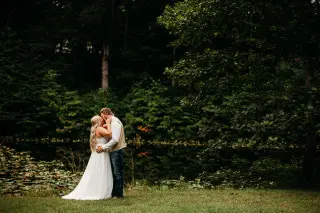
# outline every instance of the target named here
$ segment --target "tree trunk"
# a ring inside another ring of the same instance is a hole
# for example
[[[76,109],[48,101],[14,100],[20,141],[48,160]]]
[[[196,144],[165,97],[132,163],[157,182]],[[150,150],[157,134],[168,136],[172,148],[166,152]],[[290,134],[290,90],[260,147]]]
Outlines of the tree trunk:
[[[305,145],[305,152],[304,157],[303,168],[305,179],[306,185],[308,186],[312,186],[313,182],[313,175],[315,167],[316,159],[316,134],[315,132],[313,118],[312,113],[308,113],[307,119],[309,124],[308,133],[305,140],[306,140]],[[307,103],[308,101],[307,106],[310,107],[312,106],[312,95],[310,92],[311,86],[312,72],[312,68],[311,64],[307,64],[305,68],[305,83],[306,91]]]
[[[109,57],[109,45],[104,43],[102,49],[102,89],[104,90],[108,90],[109,86],[108,78],[109,76],[109,61],[108,63]]]

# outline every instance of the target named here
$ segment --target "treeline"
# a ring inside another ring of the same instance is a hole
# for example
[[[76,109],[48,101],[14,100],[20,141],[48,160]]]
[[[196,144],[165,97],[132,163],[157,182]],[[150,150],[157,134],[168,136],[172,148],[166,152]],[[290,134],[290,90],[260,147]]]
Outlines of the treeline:
[[[292,163],[303,169],[305,182],[311,184],[319,170],[317,150],[319,132],[320,38],[320,2],[295,0],[289,2],[267,1],[233,1],[199,0],[177,1],[105,1],[101,0],[83,1],[58,0],[54,1],[35,1],[20,3],[13,1],[0,9],[4,20],[1,32],[0,56],[1,66],[1,135],[65,135],[69,137],[88,134],[89,118],[98,112],[101,107],[108,106],[124,121],[128,138],[141,137],[146,140],[196,140],[211,146],[201,156],[210,163],[217,150],[224,150],[236,143],[257,151],[274,147],[289,151],[291,147],[305,147],[304,157]],[[244,170],[235,153],[229,164],[223,164],[225,169],[231,169],[234,177],[245,172],[254,165],[248,161]],[[267,165],[279,165],[281,161],[267,161]],[[207,173],[217,173],[216,165],[213,170],[208,167]]]
[[[170,37],[163,27],[157,24],[157,17],[163,12],[164,8],[171,1],[106,1],[102,0],[90,1],[59,1],[46,0],[41,2],[37,1],[20,2],[16,1],[6,2],[1,9],[1,29],[0,60],[1,67],[0,116],[1,126],[0,131],[1,135],[50,136],[76,136],[80,134],[87,134],[87,130],[91,116],[99,112],[100,107],[110,106],[123,121],[129,108],[133,108],[141,103],[132,103],[132,96],[143,96],[144,90],[149,93],[156,92],[164,96],[162,89],[167,87],[158,82],[165,82],[167,78],[163,76],[164,68],[173,63],[174,52],[173,48],[169,47]],[[138,131],[138,126],[148,126],[142,122],[131,128]],[[145,103],[150,103],[152,94],[145,98]],[[159,104],[167,105],[169,100],[163,103],[159,99]],[[155,80],[159,83],[149,84]],[[157,110],[156,105],[152,110]],[[159,90],[155,85],[159,85]]]

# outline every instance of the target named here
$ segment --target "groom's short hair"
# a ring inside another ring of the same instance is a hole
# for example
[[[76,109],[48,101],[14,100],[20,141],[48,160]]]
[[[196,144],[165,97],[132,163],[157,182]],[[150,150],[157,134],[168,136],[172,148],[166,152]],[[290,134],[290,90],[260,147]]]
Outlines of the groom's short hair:
[[[101,114],[104,113],[102,114],[114,115],[110,108],[103,108],[100,110],[100,114]]]

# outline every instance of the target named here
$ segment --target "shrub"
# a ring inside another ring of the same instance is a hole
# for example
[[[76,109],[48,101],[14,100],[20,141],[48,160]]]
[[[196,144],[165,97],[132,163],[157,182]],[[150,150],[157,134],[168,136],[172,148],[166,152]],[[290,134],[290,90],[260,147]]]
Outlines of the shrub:
[[[50,162],[42,161],[36,161],[26,152],[16,152],[15,150],[5,146],[1,146],[0,151],[1,164],[0,165],[0,171],[1,193],[4,194],[23,195],[29,192],[51,191],[49,194],[54,194],[56,195],[61,194],[69,190],[74,188],[80,179],[82,173],[72,173],[64,169],[64,165],[60,162],[55,160]]]
[[[199,177],[202,183],[205,187],[213,188],[218,186],[227,187],[243,188],[248,187],[268,188],[291,187],[297,187],[301,180],[301,162],[291,162],[285,163],[280,161],[280,160],[267,157],[250,161],[236,157],[230,160],[229,163],[221,167],[212,173],[212,171],[208,172],[204,171]]]

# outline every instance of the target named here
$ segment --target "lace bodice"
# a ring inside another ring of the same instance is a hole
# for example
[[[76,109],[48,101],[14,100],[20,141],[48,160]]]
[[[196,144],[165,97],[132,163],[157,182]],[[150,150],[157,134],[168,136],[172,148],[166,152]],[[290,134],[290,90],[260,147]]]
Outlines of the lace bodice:
[[[109,141],[105,138],[103,137],[99,138],[96,139],[97,144],[105,144]]]

